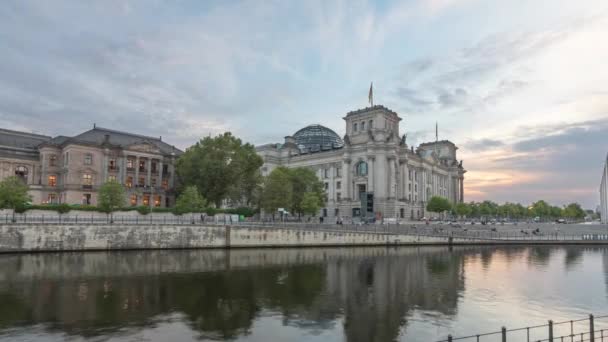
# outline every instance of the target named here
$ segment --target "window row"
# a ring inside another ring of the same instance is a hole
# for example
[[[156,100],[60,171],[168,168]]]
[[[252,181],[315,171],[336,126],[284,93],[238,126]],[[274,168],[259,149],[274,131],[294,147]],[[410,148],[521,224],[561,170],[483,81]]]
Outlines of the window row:
[[[82,184],[88,186],[93,186],[93,179],[92,175],[87,173],[88,174],[83,174],[82,179]],[[49,175],[47,179],[47,185],[51,187],[57,186],[57,175]],[[126,178],[125,186],[129,188],[133,187],[134,184],[132,175]],[[141,187],[145,186],[145,177],[139,177],[138,181],[137,186]],[[168,180],[163,178],[161,185],[164,189],[168,189]],[[150,186],[154,187],[157,186],[157,178],[151,178],[151,182]],[[118,181],[115,175],[108,175],[108,181]]]
[[[331,174],[331,170],[330,168],[326,168],[324,169],[323,170],[323,178],[330,178]],[[336,177],[341,177],[342,175],[341,167],[336,167],[335,170],[336,171],[335,174]]]
[[[355,132],[359,131],[364,132],[366,129],[366,122],[364,121],[360,121],[362,122],[357,122],[353,123],[353,132]],[[367,129],[370,130],[373,128],[373,120],[369,120],[368,123]]]

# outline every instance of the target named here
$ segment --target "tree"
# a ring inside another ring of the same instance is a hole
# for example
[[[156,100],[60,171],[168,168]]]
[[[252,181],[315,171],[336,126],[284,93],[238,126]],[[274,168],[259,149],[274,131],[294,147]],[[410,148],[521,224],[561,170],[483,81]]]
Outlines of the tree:
[[[268,212],[272,213],[273,219],[278,208],[292,208],[292,199],[293,189],[290,179],[291,181],[290,171],[285,167],[276,167],[265,179],[262,192],[261,207]]]
[[[259,169],[263,163],[262,158],[257,154],[253,145],[241,141],[230,133],[228,132],[216,137],[206,137],[187,149],[177,162],[177,174],[182,185],[187,186],[196,185],[202,194],[218,208],[224,199],[230,199],[234,201],[242,201],[247,204],[251,203],[256,187],[262,180],[259,173]]]
[[[321,207],[321,201],[317,193],[311,192],[306,192],[303,196],[300,206],[303,214],[316,215],[319,211]]]
[[[307,213],[303,207],[304,205],[304,196],[310,193],[308,196],[317,196],[317,202],[319,207],[323,205],[325,196],[324,185],[322,181],[320,181],[315,173],[312,169],[300,167],[298,168],[288,169],[290,180],[292,187],[292,203],[290,208],[293,213],[298,213],[299,215]]]
[[[15,176],[11,176],[0,182],[0,209],[13,209],[13,215],[12,220],[15,221],[15,210],[25,207],[31,200],[31,197],[28,193],[28,186],[19,178]]]
[[[585,212],[578,203],[569,203],[563,210],[563,216],[568,218],[575,219],[579,220],[585,217]]]
[[[174,209],[174,212],[179,215],[187,213],[202,212],[207,204],[206,201],[200,193],[197,187],[193,185],[187,186],[177,199]]]
[[[440,213],[450,210],[451,206],[450,202],[445,198],[444,197],[436,196],[432,196],[427,205],[426,209],[431,212]]]
[[[98,194],[98,208],[102,211],[107,213],[111,216],[113,211],[117,210],[125,205],[125,193],[124,189],[122,185],[115,181],[108,181],[102,185],[99,189]]]
[[[454,207],[455,214],[460,217],[467,217],[472,214],[472,209],[470,205],[466,203],[457,203]]]
[[[534,216],[542,218],[550,215],[551,212],[550,207],[547,202],[543,200],[539,200],[539,201],[533,203],[529,209],[532,216]]]

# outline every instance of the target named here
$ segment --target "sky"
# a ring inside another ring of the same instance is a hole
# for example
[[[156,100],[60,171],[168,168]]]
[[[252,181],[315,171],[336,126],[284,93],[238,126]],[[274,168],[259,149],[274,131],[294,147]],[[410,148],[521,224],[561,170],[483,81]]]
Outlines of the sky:
[[[158,137],[184,149],[202,137],[229,131],[254,145],[279,141],[308,124],[322,124],[343,135],[345,130],[343,116],[349,111],[367,106],[369,83],[374,81],[374,102],[394,110],[403,118],[400,129],[414,145],[434,139],[435,121],[439,126],[439,138],[451,140],[459,146],[458,155],[467,171],[465,179],[465,200],[530,203],[541,198],[559,206],[574,201],[594,210],[599,201],[598,189],[608,144],[608,2],[604,0],[387,0],[227,1],[143,0],[64,1],[5,0],[0,8],[0,127],[53,135],[75,135],[96,125]]]

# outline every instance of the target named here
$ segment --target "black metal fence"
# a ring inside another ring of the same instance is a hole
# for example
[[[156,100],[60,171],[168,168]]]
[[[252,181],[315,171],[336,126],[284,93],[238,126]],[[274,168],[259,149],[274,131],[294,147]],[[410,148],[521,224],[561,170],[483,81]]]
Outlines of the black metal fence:
[[[466,336],[454,337],[448,334],[448,338],[437,342],[465,341],[486,342],[498,341],[503,342],[511,341],[542,342],[581,342],[585,341],[600,342],[608,342],[608,315],[598,316],[591,315],[582,319],[554,322],[550,320],[545,324],[512,329],[502,327],[500,331],[496,331]]]

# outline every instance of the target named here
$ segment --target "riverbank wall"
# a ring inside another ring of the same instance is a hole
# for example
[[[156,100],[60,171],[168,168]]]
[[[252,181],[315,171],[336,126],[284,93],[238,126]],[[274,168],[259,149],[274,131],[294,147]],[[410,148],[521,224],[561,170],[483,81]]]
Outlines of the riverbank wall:
[[[581,240],[571,241],[488,239],[472,237],[459,237],[439,236],[405,233],[345,231],[326,229],[313,229],[286,227],[260,227],[205,225],[184,225],[156,224],[150,225],[100,224],[0,224],[0,253],[58,251],[174,249],[217,248],[309,247],[340,246],[428,245],[555,244],[607,244],[608,241],[589,241]]]

